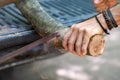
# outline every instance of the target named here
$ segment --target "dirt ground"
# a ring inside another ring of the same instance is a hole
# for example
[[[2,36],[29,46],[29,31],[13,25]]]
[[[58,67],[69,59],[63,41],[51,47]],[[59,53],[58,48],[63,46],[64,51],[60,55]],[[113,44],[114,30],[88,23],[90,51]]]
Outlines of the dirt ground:
[[[106,37],[106,47],[104,52],[103,55],[102,55],[98,57],[94,57],[86,56],[81,58],[81,57],[74,55],[70,53],[68,53],[64,55],[50,59],[42,61],[36,61],[32,63],[27,64],[12,68],[4,70],[5,71],[0,71],[0,80],[120,80],[120,45],[119,40],[120,42],[120,29],[115,30],[111,31],[111,35],[104,36]]]

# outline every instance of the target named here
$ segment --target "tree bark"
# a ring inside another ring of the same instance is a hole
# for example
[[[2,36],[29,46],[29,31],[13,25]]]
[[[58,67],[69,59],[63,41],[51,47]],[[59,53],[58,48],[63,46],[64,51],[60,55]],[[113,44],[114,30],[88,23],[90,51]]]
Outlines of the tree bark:
[[[52,33],[57,32],[59,33],[59,36],[54,39],[53,41],[55,45],[61,49],[62,49],[62,39],[69,28],[65,26],[59,22],[50,17],[44,10],[41,6],[37,0],[22,0],[18,1],[15,3],[17,7],[28,20],[32,25],[36,31],[37,31],[39,35],[44,36],[45,36]],[[92,37],[90,43],[89,42],[88,53],[89,55],[96,56],[102,54],[104,47],[105,40],[103,36],[104,35],[94,35],[96,36]]]

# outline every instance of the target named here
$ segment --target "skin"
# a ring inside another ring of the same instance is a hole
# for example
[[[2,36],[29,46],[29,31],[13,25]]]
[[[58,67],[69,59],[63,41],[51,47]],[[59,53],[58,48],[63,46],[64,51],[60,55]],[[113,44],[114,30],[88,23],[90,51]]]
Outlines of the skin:
[[[69,50],[71,53],[76,54],[80,56],[86,55],[87,51],[87,47],[91,37],[92,36],[96,34],[103,34],[103,32],[100,26],[95,19],[96,18],[92,18],[84,22],[72,25],[71,27],[66,34],[63,39],[63,48],[64,46],[65,50]]]
[[[100,12],[109,8],[113,7],[119,0],[93,0],[93,3],[97,11]]]
[[[74,54],[81,56],[82,56],[86,55],[87,51],[87,48],[91,37],[96,34],[103,34],[103,31],[100,26],[97,22],[95,18],[94,17],[90,19],[83,22],[77,24],[73,24],[69,30],[68,30],[63,39],[63,45],[64,49],[69,51]],[[115,5],[118,0],[93,0],[93,2],[97,10],[100,12],[107,9],[108,8],[113,7],[111,6]],[[98,15],[98,17],[101,22],[101,25],[102,23],[107,30],[107,27],[105,23],[103,22],[105,22],[103,17],[100,15]],[[107,2],[107,6],[106,4]]]

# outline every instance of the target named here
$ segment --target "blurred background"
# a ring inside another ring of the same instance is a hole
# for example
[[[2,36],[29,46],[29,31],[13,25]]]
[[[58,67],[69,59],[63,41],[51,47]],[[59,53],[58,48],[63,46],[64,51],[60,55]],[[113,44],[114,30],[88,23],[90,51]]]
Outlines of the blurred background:
[[[86,56],[82,57],[77,56],[70,53],[69,52],[63,55],[58,56],[58,53],[54,52],[50,52],[46,54],[48,56],[43,60],[34,60],[34,56],[32,57],[33,61],[32,62],[28,61],[29,63],[16,66],[14,66],[18,63],[14,63],[11,65],[15,67],[7,68],[2,70],[0,65],[0,80],[119,80],[120,78],[120,50],[120,42],[119,44],[120,38],[120,28],[118,28],[112,30],[110,35],[105,36],[106,40],[106,46],[103,54],[97,57]],[[0,37],[1,35],[0,39],[0,57],[2,53],[3,54],[4,54],[9,51],[9,48],[15,47],[11,50],[16,50],[16,48],[18,48],[24,45],[36,40],[37,39],[39,39],[39,35],[37,35],[27,21],[16,8],[14,4],[13,4],[0,8]],[[38,0],[46,11],[54,18],[62,23],[67,26],[71,26],[73,24],[84,20],[97,14],[96,10],[95,10],[91,0]],[[39,51],[40,47],[36,48],[32,51]],[[42,58],[44,54],[39,54],[41,58]],[[53,58],[49,58],[51,53]],[[28,52],[27,54],[32,54]]]

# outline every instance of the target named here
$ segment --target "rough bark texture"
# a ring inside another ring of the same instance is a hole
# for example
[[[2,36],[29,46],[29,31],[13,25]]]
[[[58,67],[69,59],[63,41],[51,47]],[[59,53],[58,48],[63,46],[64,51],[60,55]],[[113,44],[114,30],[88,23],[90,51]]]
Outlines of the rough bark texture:
[[[44,36],[54,32],[57,30],[68,28],[64,26],[60,23],[49,16],[43,9],[37,0],[22,0],[24,1],[17,2],[16,5],[17,7],[23,14],[32,24],[37,32],[42,36]]]
[[[62,43],[62,39],[66,32],[69,28],[60,23],[52,18],[46,13],[37,0],[21,0],[23,1],[19,1],[15,3],[17,7],[28,20],[32,24],[34,28],[38,33],[39,34],[42,36],[45,36],[49,34],[57,31],[58,33],[59,31],[59,37],[54,40],[56,44],[56,42],[58,42],[57,47],[59,46],[59,48],[62,48],[61,41]],[[103,43],[102,45],[100,41],[99,43],[97,39],[97,42],[96,40],[98,36],[94,36],[93,38],[92,36],[92,42],[90,41],[92,44],[93,45],[89,45],[88,50],[89,52],[88,53],[93,56],[95,56],[101,54],[104,48],[103,44],[104,44],[104,41]],[[103,40],[104,38],[103,39],[102,35],[98,35],[102,37],[99,37],[99,40]],[[99,47],[99,48],[97,47],[98,45]],[[60,40],[57,40],[58,39]],[[91,53],[92,52],[94,53]]]

